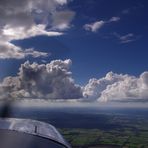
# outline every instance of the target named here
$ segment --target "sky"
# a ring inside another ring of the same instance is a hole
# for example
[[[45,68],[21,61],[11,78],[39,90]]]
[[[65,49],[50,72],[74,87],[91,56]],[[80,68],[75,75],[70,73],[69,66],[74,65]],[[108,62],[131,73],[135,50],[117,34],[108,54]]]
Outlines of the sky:
[[[22,96],[26,98],[31,97],[59,99],[76,99],[85,98],[85,100],[118,101],[134,101],[139,102],[144,102],[148,100],[148,49],[148,23],[147,19],[148,15],[147,11],[148,1],[144,0],[87,0],[83,1],[77,0],[24,0],[23,2],[18,0],[2,0],[0,3],[0,13],[2,14],[0,20],[0,81],[0,92],[2,97],[13,96],[14,98]]]

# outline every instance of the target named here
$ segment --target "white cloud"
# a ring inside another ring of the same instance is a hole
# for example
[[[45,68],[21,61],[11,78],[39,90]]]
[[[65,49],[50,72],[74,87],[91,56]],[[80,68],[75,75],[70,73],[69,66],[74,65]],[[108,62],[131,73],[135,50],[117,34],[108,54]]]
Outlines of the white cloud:
[[[37,51],[32,48],[28,48],[30,49],[25,49],[24,52],[25,56],[31,56],[35,58],[40,57],[46,57],[51,54],[49,53]]]
[[[37,36],[41,35],[54,36],[59,36],[63,34],[64,33],[58,32],[50,32],[45,30],[46,26],[44,25],[37,25],[29,26],[31,27],[26,30],[24,27],[18,27],[12,28],[11,26],[7,25],[6,25],[2,31],[3,31],[3,36],[1,37],[7,38],[5,39],[9,41],[14,40],[19,40],[23,39]]]
[[[120,42],[120,43],[124,43],[123,44],[135,41],[138,39],[139,39],[140,36],[137,36],[132,33],[124,34],[126,35],[121,35],[117,33],[114,33],[114,34]]]
[[[83,93],[84,97],[94,100],[98,99],[101,95],[102,91],[105,90],[108,85],[111,85],[117,81],[125,79],[123,78],[127,76],[125,76],[112,73],[114,72],[110,72],[106,74],[106,76],[100,79],[96,79],[94,78],[89,80],[89,82],[84,88],[84,89]]]
[[[67,3],[67,0],[54,0],[57,1],[59,4],[63,5]]]
[[[88,24],[86,24],[82,27],[86,30],[89,31],[96,32],[100,29],[106,24],[113,23],[111,22],[116,22],[120,20],[120,17],[114,17],[110,18],[108,21],[101,20]]]
[[[84,27],[84,29],[89,31],[96,32],[101,28],[104,26],[105,22],[101,20],[102,21],[97,21],[93,23],[89,24],[85,24]]]
[[[70,28],[70,23],[75,15],[76,14],[72,11],[68,10],[64,11],[61,11],[54,13],[52,19],[53,19],[52,26],[54,26],[50,29],[57,30],[61,30],[59,31],[65,30],[69,28]]]
[[[133,76],[111,73],[113,72],[110,72],[106,75],[107,76],[100,79],[91,79],[87,85],[84,88],[83,94],[85,98],[92,100],[97,100],[101,102],[115,101],[126,102],[139,102],[148,101],[148,72],[145,72],[141,74],[139,78]]]
[[[4,43],[0,43],[0,59],[5,59],[14,58],[18,58],[19,59],[24,58],[24,54],[21,48],[18,47],[8,42],[2,42]]]
[[[0,3],[0,12],[1,16],[0,21],[0,39],[2,44],[0,46],[4,48],[4,45],[7,52],[3,50],[5,49],[0,48],[0,58],[5,58],[3,57],[12,58],[10,57],[15,58],[17,54],[19,57],[16,59],[24,58],[28,55],[34,55],[32,54],[26,54],[24,50],[19,47],[17,47],[11,43],[9,43],[13,40],[18,40],[37,36],[41,35],[54,36],[58,36],[64,34],[64,32],[59,32],[59,30],[62,31],[69,28],[75,13],[73,11],[65,9],[65,5],[67,5],[68,1],[69,0],[22,0],[24,1],[16,0],[11,1],[7,0],[1,0]],[[10,53],[11,56],[5,55],[6,53]],[[43,54],[40,55],[43,56]],[[12,50],[10,51],[7,50]]]
[[[98,79],[90,79],[87,85],[83,87],[83,88],[76,84],[75,83],[72,77],[72,73],[68,70],[73,62],[69,59],[64,61],[60,60],[56,60],[49,62],[51,63],[43,64],[34,63],[30,64],[28,61],[21,65],[18,72],[17,76],[13,77],[11,76],[4,78],[0,85],[0,99],[10,98],[19,99],[31,98],[42,99],[49,99],[53,100],[62,101],[65,99],[69,100],[70,99],[74,99],[74,101],[78,101],[83,102],[87,101],[110,102],[148,102],[148,71],[144,72],[138,77],[132,76],[125,74],[118,74],[111,72],[107,73],[105,77]]]
[[[0,85],[0,97],[1,99],[8,98],[13,98],[17,99],[24,98],[30,98],[51,99],[77,99],[82,97],[82,91],[80,86],[75,84],[73,79],[72,78],[71,73],[69,70],[71,64],[73,63],[69,59],[64,61],[60,60],[51,61],[50,63],[46,64],[40,64],[40,65],[36,63],[30,64],[28,61],[20,66],[18,75],[15,77],[6,77]]]
[[[111,22],[116,22],[120,20],[120,17],[113,17],[108,21]]]
[[[131,33],[127,34],[123,36],[120,36],[120,39],[121,43],[127,43],[131,42],[135,40],[134,37],[135,36]]]
[[[45,52],[35,51],[37,50],[31,49],[27,49],[23,50],[19,47],[12,44],[8,42],[3,42],[1,43],[0,44],[0,59],[11,59],[9,58],[14,59],[20,59],[24,58],[28,56],[31,56],[35,58],[40,57],[47,57],[49,54]]]

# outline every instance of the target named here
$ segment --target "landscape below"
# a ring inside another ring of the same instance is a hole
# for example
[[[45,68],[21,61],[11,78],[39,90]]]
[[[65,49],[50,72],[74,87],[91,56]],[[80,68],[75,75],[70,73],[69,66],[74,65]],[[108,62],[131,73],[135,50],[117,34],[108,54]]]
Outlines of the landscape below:
[[[148,109],[144,108],[102,108],[82,107],[84,108],[78,107],[61,107],[57,108],[51,107],[52,108],[42,107],[35,107],[31,108],[23,107],[25,108],[19,107],[12,107],[10,111],[10,117],[19,118],[28,118],[43,121],[51,124],[55,126],[72,146],[74,148],[132,148],[148,148]]]

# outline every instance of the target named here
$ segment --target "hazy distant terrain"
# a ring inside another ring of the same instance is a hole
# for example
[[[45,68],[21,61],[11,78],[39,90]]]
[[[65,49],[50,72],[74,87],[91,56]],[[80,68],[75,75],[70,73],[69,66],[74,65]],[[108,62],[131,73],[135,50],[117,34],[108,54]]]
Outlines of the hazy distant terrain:
[[[87,148],[108,147],[140,148],[148,148],[148,109],[134,108],[124,108],[120,109],[106,108],[93,108],[87,107],[83,108],[79,107],[65,108],[62,107],[58,108],[18,108],[20,107],[11,109],[10,113],[12,117],[29,118],[39,120],[50,123],[59,129],[60,131],[73,147],[83,147]]]

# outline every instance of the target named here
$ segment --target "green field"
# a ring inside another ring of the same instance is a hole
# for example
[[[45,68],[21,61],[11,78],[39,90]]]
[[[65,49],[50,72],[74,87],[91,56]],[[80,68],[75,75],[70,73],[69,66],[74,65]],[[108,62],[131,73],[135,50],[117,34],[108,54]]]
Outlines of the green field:
[[[60,131],[71,145],[75,148],[101,148],[121,148],[148,148],[148,119],[138,117],[135,119],[134,120],[129,117],[130,118],[123,116],[111,116],[108,124],[122,124],[122,127],[119,128],[118,126],[115,128],[107,130],[103,129],[98,129],[100,128],[95,129],[75,128],[65,128],[59,129]]]
[[[115,130],[117,131],[107,131],[109,132],[98,130],[100,129],[62,129],[60,130],[61,132],[67,140],[72,146],[73,147],[94,147],[98,146],[102,147],[108,145],[108,147],[114,147],[133,148],[148,148],[148,131],[142,130],[144,131],[138,132],[140,133],[135,132],[131,129],[126,128],[125,130],[121,131]]]

